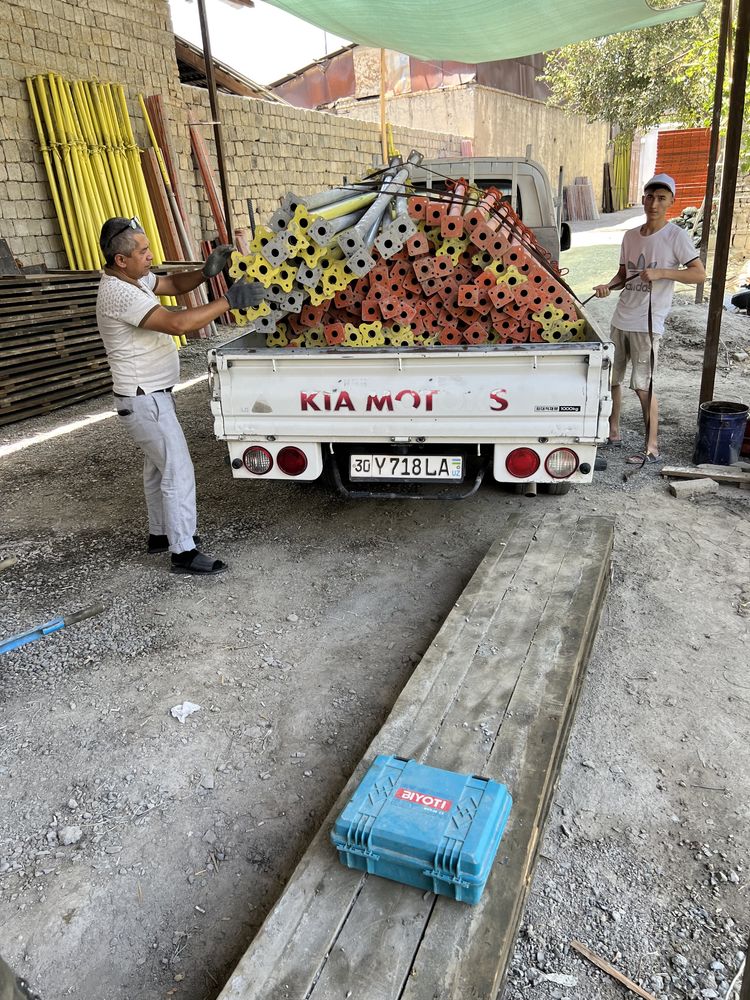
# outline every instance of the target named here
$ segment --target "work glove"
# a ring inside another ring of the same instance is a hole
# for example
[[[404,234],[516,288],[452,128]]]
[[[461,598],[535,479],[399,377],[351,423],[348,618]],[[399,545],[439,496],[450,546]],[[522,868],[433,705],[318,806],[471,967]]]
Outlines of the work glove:
[[[224,296],[232,309],[240,309],[257,308],[263,299],[265,290],[259,282],[249,282],[245,280],[241,280],[234,283],[226,292]]]
[[[224,270],[235,248],[231,245],[220,245],[209,255],[204,265],[203,269],[204,277],[209,278],[215,276]]]

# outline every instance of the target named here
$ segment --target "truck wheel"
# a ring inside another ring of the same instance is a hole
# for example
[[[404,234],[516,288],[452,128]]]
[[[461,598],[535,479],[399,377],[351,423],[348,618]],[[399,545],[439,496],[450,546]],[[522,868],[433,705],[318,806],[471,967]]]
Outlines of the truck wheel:
[[[553,483],[551,484],[544,484],[540,486],[540,489],[550,495],[566,495],[570,491],[571,485],[570,483]]]

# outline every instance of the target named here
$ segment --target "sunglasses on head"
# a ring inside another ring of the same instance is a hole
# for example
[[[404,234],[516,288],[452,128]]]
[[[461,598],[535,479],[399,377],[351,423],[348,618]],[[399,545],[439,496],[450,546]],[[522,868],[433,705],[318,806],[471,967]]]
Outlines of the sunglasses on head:
[[[142,230],[142,227],[138,217],[134,216],[112,234],[108,239],[106,244],[107,248],[111,247],[112,241],[128,229],[136,231]]]

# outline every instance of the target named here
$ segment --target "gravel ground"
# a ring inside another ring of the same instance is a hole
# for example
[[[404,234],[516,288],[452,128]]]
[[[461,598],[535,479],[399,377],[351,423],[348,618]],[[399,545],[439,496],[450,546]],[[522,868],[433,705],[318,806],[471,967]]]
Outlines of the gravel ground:
[[[0,434],[1,554],[19,561],[0,575],[4,636],[101,600],[105,613],[1,657],[0,680],[0,953],[45,997],[212,1000],[219,992],[412,670],[498,532],[498,515],[521,509],[533,516],[567,508],[618,516],[613,579],[504,998],[610,999],[624,990],[569,949],[575,937],[661,998],[723,998],[741,960],[750,922],[748,891],[750,682],[747,672],[750,494],[731,487],[693,501],[672,499],[656,469],[648,468],[622,483],[623,454],[611,451],[607,470],[566,497],[519,498],[486,484],[475,497],[460,504],[344,502],[321,487],[233,481],[213,435],[205,382],[181,391],[177,401],[197,468],[201,533],[209,550],[230,562],[230,572],[213,580],[170,576],[167,556],[147,556],[138,458],[113,417],[83,424],[85,417],[108,413],[108,400],[97,400],[3,429]],[[661,360],[662,448],[670,463],[691,460],[706,311],[684,295],[673,311]],[[748,399],[750,323],[745,316],[725,316],[716,397]],[[639,450],[642,432],[636,400],[625,400],[625,452]],[[201,375],[206,344],[183,350],[183,376]],[[608,278],[617,255],[590,240]],[[186,700],[201,706],[182,724],[169,713]],[[606,325],[613,299],[591,305]]]

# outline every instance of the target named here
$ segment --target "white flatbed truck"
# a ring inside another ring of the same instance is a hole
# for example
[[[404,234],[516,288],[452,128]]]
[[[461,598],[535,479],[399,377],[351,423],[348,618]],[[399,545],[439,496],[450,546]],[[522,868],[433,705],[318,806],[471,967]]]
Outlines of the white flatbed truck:
[[[560,343],[522,343],[402,348],[267,348],[262,334],[249,332],[208,353],[215,436],[227,443],[233,476],[238,479],[314,480],[326,473],[341,493],[352,496],[465,498],[475,492],[489,471],[496,482],[520,485],[538,484],[550,492],[565,493],[571,484],[592,481],[597,445],[606,440],[611,406],[610,375],[613,352],[583,308],[586,330],[584,341]],[[545,172],[535,161],[523,158],[500,160],[439,162],[442,173],[466,177],[468,170],[478,183],[510,185],[511,196],[523,203],[524,217],[543,231],[546,246],[555,258],[559,255],[561,227]]]

